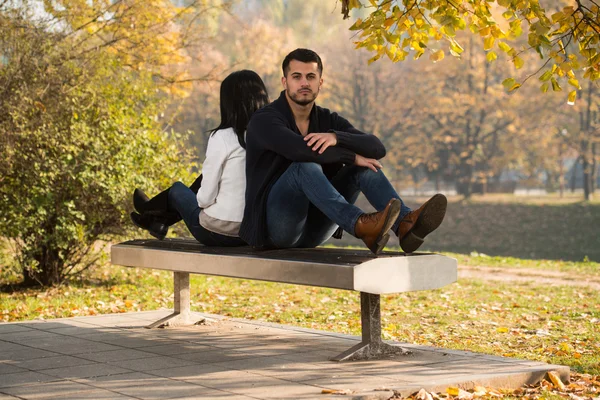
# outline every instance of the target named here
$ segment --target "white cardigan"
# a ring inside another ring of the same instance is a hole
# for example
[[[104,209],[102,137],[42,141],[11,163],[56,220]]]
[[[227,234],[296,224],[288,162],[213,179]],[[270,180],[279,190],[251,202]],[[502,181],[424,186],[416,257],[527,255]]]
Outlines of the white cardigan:
[[[237,136],[232,127],[217,131],[211,135],[208,141],[206,156],[202,169],[203,179],[197,195],[198,206],[210,217],[223,221],[237,222],[241,223],[244,211],[246,182],[245,169],[246,151],[239,143]]]

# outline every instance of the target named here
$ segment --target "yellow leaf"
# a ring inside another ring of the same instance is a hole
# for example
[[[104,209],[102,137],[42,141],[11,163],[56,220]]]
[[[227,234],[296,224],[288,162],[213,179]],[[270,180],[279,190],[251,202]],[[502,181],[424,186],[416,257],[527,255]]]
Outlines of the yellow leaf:
[[[433,52],[430,56],[430,60],[434,62],[434,63],[443,59],[445,55],[443,50],[440,49],[440,50]]]
[[[492,62],[497,59],[497,54],[493,51],[491,51],[487,53],[486,58],[488,62]]]
[[[501,50],[507,53],[511,50],[511,47],[507,44],[504,42],[499,42],[498,45]]]
[[[557,92],[558,91],[562,91],[562,89],[559,84],[556,80],[557,79],[551,78],[551,80],[553,91]]]
[[[516,84],[516,82],[514,78],[506,78],[502,83],[503,86],[508,90]]]
[[[577,89],[581,89],[580,85],[577,79],[576,79],[573,78],[568,80],[568,83]]]
[[[549,86],[548,82],[546,82],[542,84],[540,88],[543,93],[546,93],[548,91],[549,87]]]
[[[363,22],[362,19],[358,18],[354,24],[348,29],[351,30],[356,30],[361,29],[361,26]]]
[[[460,391],[459,392],[459,388],[455,387],[448,387],[446,390],[447,393],[452,396],[458,396]]]
[[[450,43],[450,46],[451,50],[460,55],[464,50],[453,38]]]
[[[508,328],[504,327],[499,327],[498,329],[497,327],[497,332],[500,333],[506,333],[510,330]],[[511,90],[510,87],[509,90]]]
[[[550,371],[549,373],[548,371],[548,376],[550,379],[550,380],[554,385],[556,387],[560,390],[564,390],[565,389],[565,385],[564,384],[561,380],[558,374],[554,371]]]
[[[539,80],[542,81],[548,81],[552,77],[553,71],[551,70],[547,70],[545,73],[540,76]]]
[[[513,61],[514,64],[516,69],[518,69],[522,68],[524,64],[524,60],[520,57],[518,57],[518,56],[514,58]]]
[[[551,17],[553,22],[555,23],[565,18],[565,15],[561,12],[556,12],[558,13],[554,13]]]
[[[484,50],[489,50],[493,47],[495,40],[496,39],[492,36],[489,36],[485,38],[484,43]]]
[[[568,96],[568,100],[567,104],[569,105],[573,105],[575,104],[576,96],[577,95],[576,90],[574,90],[570,92]],[[577,353],[574,354],[575,358],[580,358],[581,356],[581,354]],[[579,357],[576,356],[579,355]]]

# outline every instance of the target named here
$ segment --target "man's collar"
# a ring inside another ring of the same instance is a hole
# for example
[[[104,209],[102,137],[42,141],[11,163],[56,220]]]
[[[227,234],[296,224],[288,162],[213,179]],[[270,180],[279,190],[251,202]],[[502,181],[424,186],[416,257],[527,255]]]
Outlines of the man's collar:
[[[287,99],[286,94],[284,89],[280,94],[279,98],[273,102],[274,106],[284,115],[292,127],[296,127],[296,124],[293,113]],[[316,103],[314,103],[309,116],[309,132],[317,128],[318,124],[318,118],[317,107]]]

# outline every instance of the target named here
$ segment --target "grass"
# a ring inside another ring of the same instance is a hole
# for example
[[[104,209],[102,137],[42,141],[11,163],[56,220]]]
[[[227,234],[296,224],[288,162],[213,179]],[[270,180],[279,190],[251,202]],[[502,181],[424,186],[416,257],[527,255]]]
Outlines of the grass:
[[[430,251],[469,254],[473,252],[494,256],[534,260],[541,259],[573,261],[581,261],[588,260],[600,262],[600,201],[582,202],[580,196],[567,196],[561,199],[557,196],[529,197],[506,195],[476,196],[469,200],[456,197],[449,198],[448,210],[443,224],[432,234],[428,237],[423,249]],[[330,240],[330,243],[341,245],[357,245],[361,242],[345,234],[342,241]],[[412,208],[416,208],[425,201],[426,197],[407,197],[403,199]],[[361,197],[357,204],[365,210],[370,209],[365,199]],[[393,238],[389,244],[397,244]]]
[[[580,373],[600,375],[600,292],[589,287],[555,286],[533,282],[503,282],[462,279],[457,283],[438,290],[382,296],[382,330],[386,339],[528,359],[566,365]],[[460,265],[485,268],[525,269],[562,272],[567,280],[599,279],[600,272],[600,202],[583,202],[574,197],[518,198],[514,196],[487,196],[468,200],[450,199],[447,218],[440,228],[429,237],[423,250],[436,251],[457,258]],[[0,321],[18,321],[149,310],[173,307],[172,276],[166,272],[106,266],[97,268],[68,286],[40,289],[22,289],[15,286],[20,276],[7,268],[0,268]],[[338,290],[225,278],[192,275],[191,306],[197,311],[360,335],[360,306],[358,293]],[[0,265],[7,265],[11,259],[0,240]],[[345,235],[344,241],[331,241],[332,244],[357,245]],[[426,199],[405,199],[412,208]],[[542,392],[544,398],[563,398],[555,393]]]
[[[479,267],[502,268],[513,268],[534,269],[542,271],[555,271],[580,275],[584,275],[588,277],[600,277],[600,272],[599,263],[587,260],[583,261],[574,261],[552,260],[541,259],[535,260],[512,257],[491,256],[481,253],[473,252],[468,255],[457,253],[444,252],[443,254],[457,259],[459,265]]]
[[[600,292],[587,287],[553,286],[512,282],[490,282],[468,279],[438,290],[382,296],[382,325],[384,338],[413,343],[474,351],[567,365],[577,372],[600,375]],[[192,291],[191,301],[192,309],[197,311],[360,335],[360,304],[358,293],[339,290],[226,278],[193,275],[191,279]],[[172,278],[169,272],[117,267],[99,268],[84,279],[69,286],[45,289],[24,289],[9,293],[0,293],[0,320],[17,321],[148,310],[173,307]],[[561,268],[548,261],[550,267]]]

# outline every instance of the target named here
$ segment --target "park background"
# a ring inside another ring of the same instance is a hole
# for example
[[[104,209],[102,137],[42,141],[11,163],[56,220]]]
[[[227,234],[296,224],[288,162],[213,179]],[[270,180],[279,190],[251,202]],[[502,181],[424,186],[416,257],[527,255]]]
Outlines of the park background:
[[[600,374],[600,310],[600,202],[593,197],[600,182],[598,91],[596,83],[583,79],[574,105],[560,85],[540,90],[538,54],[521,53],[522,64],[501,55],[490,61],[490,43],[467,33],[456,32],[465,51],[458,57],[440,57],[438,50],[428,48],[420,59],[393,63],[386,57],[370,63],[373,48],[356,48],[357,32],[349,30],[356,18],[367,16],[367,10],[355,10],[351,20],[342,20],[339,2],[316,0],[85,2],[67,0],[54,2],[0,1],[0,322],[156,309],[173,306],[169,274],[110,266],[107,255],[112,242],[148,236],[130,224],[131,194],[136,186],[152,195],[176,180],[191,182],[200,171],[209,131],[219,123],[218,92],[220,81],[231,71],[247,68],[257,71],[267,85],[272,100],[279,96],[282,58],[297,46],[315,49],[324,61],[324,84],[317,103],[340,113],[360,129],[379,136],[388,150],[382,167],[406,203],[415,207],[438,190],[448,195],[450,203],[445,221],[421,249],[456,256],[462,268],[480,272],[444,290],[385,297],[383,306],[385,338],[563,363],[582,373]],[[193,277],[193,310],[358,334],[360,327],[358,300],[344,292],[211,277]],[[357,246],[361,243],[346,235],[342,241],[330,240],[326,245]],[[518,90],[506,91],[509,76],[525,82]],[[504,271],[505,282],[488,280],[491,271]],[[171,230],[170,236],[188,236],[182,223]],[[548,7],[563,7],[563,2],[546,1]],[[387,248],[398,250],[395,237]],[[363,197],[359,205],[370,211]]]

